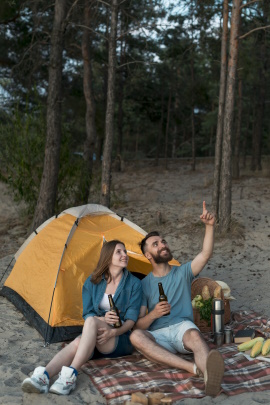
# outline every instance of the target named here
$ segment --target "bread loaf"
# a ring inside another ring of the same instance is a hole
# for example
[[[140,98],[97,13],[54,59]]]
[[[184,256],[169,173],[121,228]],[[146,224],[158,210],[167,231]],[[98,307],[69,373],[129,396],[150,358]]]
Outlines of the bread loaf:
[[[217,286],[214,291],[214,298],[220,299],[222,298],[221,294],[222,292],[222,288],[221,286]]]
[[[160,403],[162,404],[160,405],[165,404],[172,404],[173,402],[172,398],[168,397],[170,396],[165,396],[165,397],[161,399]]]
[[[132,393],[131,400],[132,402],[136,402],[141,404],[144,405],[148,405],[148,399],[146,395],[140,392],[134,392],[136,393]]]
[[[148,396],[149,405],[158,405],[162,402],[160,402],[162,398],[164,398],[165,395],[164,394],[160,392],[155,392],[157,393],[149,393]]]
[[[202,295],[201,293],[203,300],[207,300],[211,298],[211,297],[208,285],[205,285],[202,290]]]

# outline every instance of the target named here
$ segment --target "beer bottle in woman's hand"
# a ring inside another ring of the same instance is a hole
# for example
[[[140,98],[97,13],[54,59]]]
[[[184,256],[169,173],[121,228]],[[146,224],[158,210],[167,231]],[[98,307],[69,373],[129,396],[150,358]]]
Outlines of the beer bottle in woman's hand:
[[[108,296],[110,307],[110,311],[111,311],[115,312],[119,319],[113,326],[115,327],[113,328],[118,328],[122,326],[122,323],[120,317],[118,308],[116,307],[111,294],[109,295]]]

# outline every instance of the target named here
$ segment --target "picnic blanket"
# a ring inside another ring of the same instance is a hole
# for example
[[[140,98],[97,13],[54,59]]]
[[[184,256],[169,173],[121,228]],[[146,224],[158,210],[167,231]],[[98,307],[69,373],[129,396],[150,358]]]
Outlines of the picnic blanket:
[[[196,376],[185,371],[166,367],[151,362],[138,353],[132,355],[114,359],[104,359],[92,360],[86,363],[82,368],[83,372],[89,375],[90,379],[98,390],[106,399],[108,404],[112,405],[122,403],[130,399],[132,392],[162,392],[170,394],[174,401],[189,397],[200,398],[205,396],[203,379]],[[255,359],[251,361],[247,360],[244,355],[238,353],[237,344],[229,344],[218,348],[224,359],[225,365],[225,372],[221,392],[231,396],[240,394],[246,392],[270,390],[270,364],[266,362]],[[232,313],[231,321],[229,325],[233,328],[234,332],[247,327],[255,329],[258,333],[266,337],[270,337],[270,318],[266,318],[255,312],[247,311],[241,311]],[[205,339],[211,349],[215,347],[211,340],[210,334],[204,334]],[[181,355],[181,357],[193,361],[193,355]]]

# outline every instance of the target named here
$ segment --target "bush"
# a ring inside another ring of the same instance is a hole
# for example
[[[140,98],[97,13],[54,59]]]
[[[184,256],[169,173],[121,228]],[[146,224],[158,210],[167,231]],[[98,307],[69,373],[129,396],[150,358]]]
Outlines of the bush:
[[[43,169],[44,154],[46,138],[46,119],[45,108],[39,104],[34,107],[27,103],[23,112],[17,104],[12,110],[3,114],[0,126],[0,142],[1,146],[0,153],[0,173],[1,179],[7,182],[12,187],[16,201],[24,200],[27,206],[28,214],[33,214],[36,206]],[[68,126],[63,124],[63,131],[61,144],[60,161],[60,169],[58,183],[58,193],[56,205],[56,211],[59,211],[73,203],[75,191],[78,182],[81,164],[79,160],[74,157],[70,147],[71,134]]]

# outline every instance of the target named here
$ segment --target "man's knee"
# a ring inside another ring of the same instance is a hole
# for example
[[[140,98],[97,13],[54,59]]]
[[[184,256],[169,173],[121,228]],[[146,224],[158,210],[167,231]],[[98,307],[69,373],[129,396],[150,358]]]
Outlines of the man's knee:
[[[142,331],[137,329],[133,331],[130,336],[130,340],[133,345],[134,346],[135,346],[141,335],[141,333]]]
[[[139,348],[142,342],[142,339],[146,337],[145,332],[143,330],[137,329],[133,331],[130,336],[130,340],[133,346],[137,348],[138,346]]]
[[[183,337],[183,342],[185,347],[188,348],[192,349],[193,352],[194,350],[194,348],[198,347],[203,344],[204,346],[205,344],[205,342],[199,330],[195,329],[188,329],[190,330],[186,331]]]

